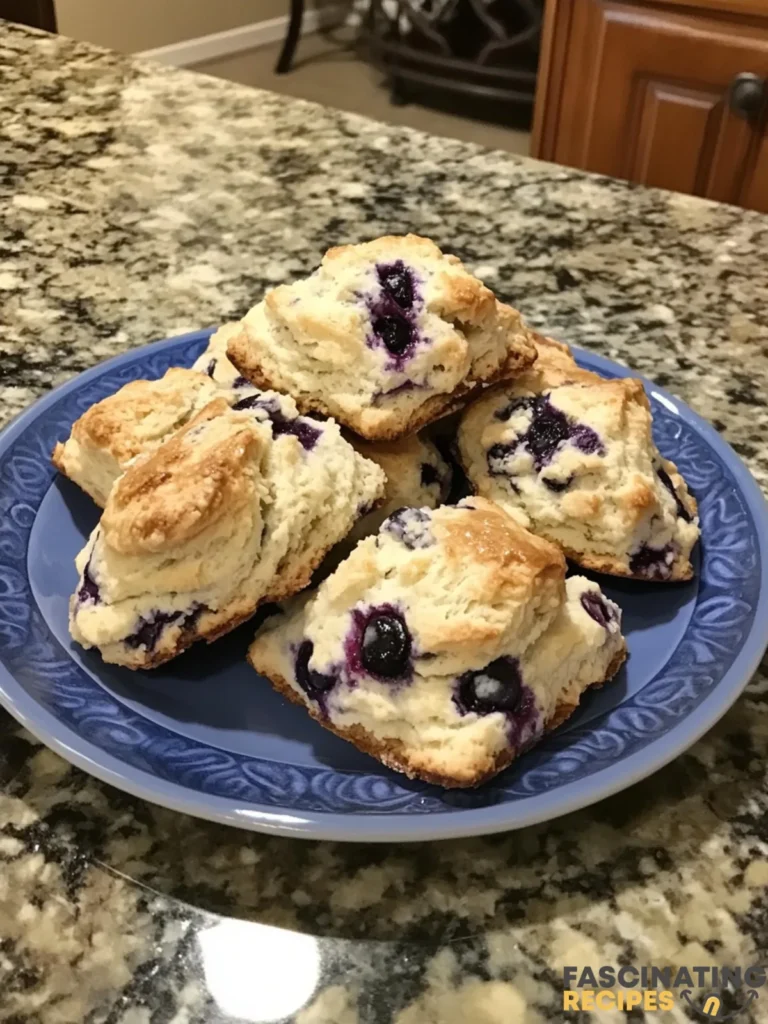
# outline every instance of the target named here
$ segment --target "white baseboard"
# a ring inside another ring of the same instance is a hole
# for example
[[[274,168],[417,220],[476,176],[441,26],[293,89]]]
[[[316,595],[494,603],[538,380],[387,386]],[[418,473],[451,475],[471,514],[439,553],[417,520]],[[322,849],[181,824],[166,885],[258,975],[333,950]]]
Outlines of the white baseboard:
[[[176,43],[137,53],[136,56],[155,60],[168,65],[184,67],[259,47],[282,40],[286,33],[289,20],[287,15]],[[312,7],[305,10],[301,34],[310,34],[337,20],[339,12],[332,7],[325,6],[319,9]]]

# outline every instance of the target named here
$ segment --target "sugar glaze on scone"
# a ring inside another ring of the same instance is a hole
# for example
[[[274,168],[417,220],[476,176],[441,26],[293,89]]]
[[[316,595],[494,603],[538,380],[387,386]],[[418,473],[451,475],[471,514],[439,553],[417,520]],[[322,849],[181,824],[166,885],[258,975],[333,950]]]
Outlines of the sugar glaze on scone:
[[[537,395],[512,384],[493,390],[469,408],[462,417],[457,446],[464,469],[477,492],[499,503],[524,526],[558,544],[567,556],[585,568],[623,576],[662,581],[684,580],[692,577],[691,552],[699,536],[697,506],[676,466],[661,456],[653,441],[650,405],[641,382],[634,378],[604,380],[594,375],[594,379],[549,388]]]
[[[366,442],[352,437],[351,442],[358,452],[381,467],[386,476],[385,497],[379,506],[358,521],[344,543],[355,543],[364,537],[376,532],[381,524],[391,513],[404,506],[435,508],[446,499],[451,486],[452,470],[435,445],[427,438],[421,435],[414,435],[389,442]]]
[[[456,257],[444,254],[429,240],[412,235],[404,237],[383,237],[366,243],[329,249],[318,270],[306,279],[273,289],[243,319],[240,333],[228,342],[229,359],[254,385],[289,393],[302,411],[327,413],[366,439],[381,440],[404,436],[466,402],[468,395],[485,384],[510,377],[529,365],[535,356],[529,333],[516,310],[497,302],[492,292],[465,269]]]
[[[231,408],[225,397],[215,400],[157,450],[137,459],[112,488],[101,521],[75,562],[81,578],[70,606],[70,632],[83,647],[98,647],[105,661],[142,669],[159,665],[199,639],[213,640],[251,616],[261,603],[290,596],[306,586],[325,553],[349,531],[361,512],[383,496],[384,473],[356,453],[332,421],[322,423],[300,416],[290,398],[251,391]]]
[[[396,770],[448,787],[475,786],[498,772],[575,709],[584,690],[612,678],[626,657],[618,607],[602,595],[598,585],[579,576],[565,581],[565,559],[557,547],[523,529],[494,504],[476,497],[451,507],[401,510],[384,522],[377,536],[363,540],[348,559],[311,596],[296,598],[284,615],[270,620],[258,633],[248,653],[250,663],[287,697],[305,706],[320,723]]]
[[[198,413],[220,393],[218,385],[205,375],[182,368],[170,368],[160,380],[141,380],[128,383],[112,395],[90,407],[73,425],[69,439],[55,446],[52,460],[57,469],[88,493],[99,506],[103,507],[115,481],[136,457],[156,448]]]

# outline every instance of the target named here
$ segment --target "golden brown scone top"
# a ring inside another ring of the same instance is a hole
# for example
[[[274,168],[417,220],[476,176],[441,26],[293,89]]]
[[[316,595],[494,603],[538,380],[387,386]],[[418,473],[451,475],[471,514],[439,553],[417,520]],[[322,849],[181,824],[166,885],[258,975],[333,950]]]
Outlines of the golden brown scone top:
[[[554,544],[533,534],[513,520],[500,506],[485,498],[475,496],[459,506],[440,509],[433,513],[433,529],[442,546],[446,563],[459,575],[463,566],[472,567],[478,593],[488,605],[493,603],[492,594],[506,600],[514,594],[531,593],[540,586],[561,585],[565,580],[566,562],[561,550]]]
[[[73,425],[72,436],[82,444],[108,450],[121,465],[145,450],[148,437],[160,435],[185,418],[199,393],[215,396],[217,386],[206,376],[196,371],[180,368],[171,368],[158,381],[141,380],[128,383],[113,395],[93,405]]]
[[[102,518],[104,537],[110,547],[124,555],[166,551],[193,538],[224,516],[234,512],[252,498],[259,464],[269,442],[270,429],[252,418],[232,411],[224,398],[213,401],[182,429],[152,454],[132,465],[113,487]]]

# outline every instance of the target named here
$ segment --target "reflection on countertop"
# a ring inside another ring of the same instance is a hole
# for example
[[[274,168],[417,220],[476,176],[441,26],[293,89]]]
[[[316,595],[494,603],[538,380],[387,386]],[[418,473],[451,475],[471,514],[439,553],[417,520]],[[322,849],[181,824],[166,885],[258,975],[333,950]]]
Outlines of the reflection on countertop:
[[[0,414],[3,422],[53,385],[127,347],[239,316],[270,286],[309,270],[330,243],[410,230],[426,234],[461,257],[536,325],[648,373],[710,419],[742,455],[764,488],[768,482],[768,219],[736,209],[641,188],[397,128],[4,25],[0,30],[2,172]],[[562,1020],[562,967],[573,963],[748,964],[767,951],[768,676],[764,667],[722,722],[684,756],[629,791],[559,821],[500,836],[414,845],[348,845],[280,839],[241,832],[156,808],[88,777],[41,746],[6,715],[0,722],[0,1019],[48,1024],[187,1024],[236,1021],[353,1024],[487,1024]],[[764,994],[739,1020],[759,1020]],[[664,1019],[689,1020],[680,1005]]]

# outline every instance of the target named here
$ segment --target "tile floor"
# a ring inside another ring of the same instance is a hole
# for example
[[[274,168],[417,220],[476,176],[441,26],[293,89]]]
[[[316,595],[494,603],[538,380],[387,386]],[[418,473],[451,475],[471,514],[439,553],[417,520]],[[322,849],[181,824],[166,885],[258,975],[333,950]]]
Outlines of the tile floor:
[[[293,70],[285,75],[274,75],[273,67],[280,48],[277,44],[198,64],[194,70],[245,84],[315,101],[330,106],[362,114],[384,122],[411,126],[434,134],[475,142],[485,146],[526,155],[529,150],[528,114],[510,111],[510,127],[483,120],[476,107],[464,100],[462,116],[457,114],[457,101],[444,100],[442,109],[414,102],[404,106],[392,106],[382,74],[357,56],[351,45],[351,35],[349,29],[337,29],[307,36],[300,41]],[[513,127],[515,115],[519,122]]]

